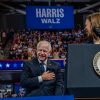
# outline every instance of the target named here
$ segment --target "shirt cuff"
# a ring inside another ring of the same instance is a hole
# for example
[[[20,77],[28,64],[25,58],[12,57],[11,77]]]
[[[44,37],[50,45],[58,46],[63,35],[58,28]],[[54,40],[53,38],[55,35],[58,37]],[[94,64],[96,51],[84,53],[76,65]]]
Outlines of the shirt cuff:
[[[41,76],[38,76],[39,83],[40,82],[42,82],[43,81]]]

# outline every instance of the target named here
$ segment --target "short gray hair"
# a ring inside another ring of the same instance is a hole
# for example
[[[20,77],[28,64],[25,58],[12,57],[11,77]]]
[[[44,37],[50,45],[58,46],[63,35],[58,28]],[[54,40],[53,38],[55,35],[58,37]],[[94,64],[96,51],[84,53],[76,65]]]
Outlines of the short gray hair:
[[[49,42],[45,40],[41,41],[37,44],[37,50],[41,44],[45,44],[49,47],[48,48],[50,52],[52,48],[51,49],[51,45],[50,42]]]

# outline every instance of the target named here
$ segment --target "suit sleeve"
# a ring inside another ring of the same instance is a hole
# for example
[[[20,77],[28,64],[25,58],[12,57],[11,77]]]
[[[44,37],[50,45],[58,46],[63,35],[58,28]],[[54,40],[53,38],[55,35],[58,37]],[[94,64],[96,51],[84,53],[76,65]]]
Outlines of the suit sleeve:
[[[56,84],[55,95],[63,95],[64,91],[64,87],[63,76],[63,72],[62,74],[61,69],[59,65],[58,66],[56,74]]]
[[[21,83],[22,87],[27,88],[29,88],[39,86],[39,84],[40,84],[38,80],[38,76],[34,77],[33,78],[31,70],[29,66],[31,66],[30,63],[32,62],[24,62],[23,65],[23,70],[21,76]]]

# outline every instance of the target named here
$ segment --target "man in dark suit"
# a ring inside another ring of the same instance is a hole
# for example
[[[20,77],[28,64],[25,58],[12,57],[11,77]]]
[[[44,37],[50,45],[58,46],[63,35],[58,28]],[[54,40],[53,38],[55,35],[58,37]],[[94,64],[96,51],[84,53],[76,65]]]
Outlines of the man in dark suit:
[[[57,95],[63,95],[63,76],[61,72],[61,70],[59,66],[60,65],[48,59],[48,57],[51,51],[51,44],[47,41],[40,41],[37,45],[37,58],[35,58],[30,61],[28,61],[24,62],[23,67],[23,71],[21,77],[21,84],[25,89],[26,87],[26,95],[29,96],[40,96]]]

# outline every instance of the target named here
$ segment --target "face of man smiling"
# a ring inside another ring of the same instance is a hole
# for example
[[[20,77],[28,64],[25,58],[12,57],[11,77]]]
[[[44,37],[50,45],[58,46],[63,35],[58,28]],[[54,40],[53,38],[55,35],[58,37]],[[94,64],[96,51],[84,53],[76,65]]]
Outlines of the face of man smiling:
[[[50,53],[49,46],[47,44],[43,43],[42,42],[40,46],[39,44],[39,47],[37,49],[37,57],[40,61],[44,62],[48,57]]]

